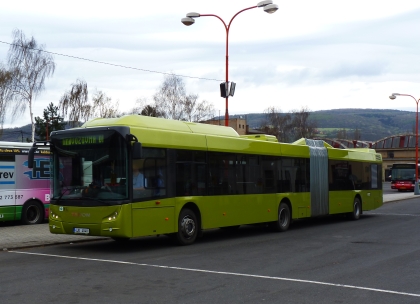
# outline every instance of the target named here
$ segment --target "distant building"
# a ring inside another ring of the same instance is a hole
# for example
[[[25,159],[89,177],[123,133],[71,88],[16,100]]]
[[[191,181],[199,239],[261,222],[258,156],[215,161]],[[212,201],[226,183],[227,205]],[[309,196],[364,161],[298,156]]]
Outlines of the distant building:
[[[319,138],[313,138],[317,140],[322,140],[324,141],[333,147],[336,148],[346,149],[351,148],[371,148],[373,143],[372,142],[356,140],[340,139]]]
[[[244,135],[249,134],[248,131],[248,126],[246,123],[246,119],[242,118],[231,118],[233,119],[229,119],[229,126],[233,128],[239,135]],[[216,119],[212,120],[204,121],[203,123],[215,125],[219,125],[224,126],[225,124],[225,120],[223,119],[219,119],[217,120]]]
[[[383,163],[382,166],[382,172],[383,180],[386,181],[390,180],[391,170],[393,164],[400,163],[415,163],[416,142],[416,138],[415,134],[403,134],[399,135],[395,135],[384,138],[374,142],[369,142],[353,140],[339,139],[332,139],[320,138],[335,148],[340,148],[344,149],[351,148],[370,148],[381,154]]]
[[[415,163],[416,161],[415,157],[416,147],[416,138],[415,134],[403,134],[401,135],[395,135],[384,138],[377,141],[372,144],[372,148],[382,155],[383,163],[383,172],[384,180],[388,180],[391,173],[391,168],[393,164],[398,163]]]

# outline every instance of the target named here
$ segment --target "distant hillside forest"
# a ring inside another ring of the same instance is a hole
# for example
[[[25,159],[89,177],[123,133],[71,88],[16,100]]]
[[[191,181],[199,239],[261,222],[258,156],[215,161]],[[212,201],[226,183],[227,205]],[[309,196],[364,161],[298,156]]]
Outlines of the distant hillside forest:
[[[366,141],[375,141],[391,135],[395,135],[407,133],[415,133],[415,126],[416,112],[394,110],[362,109],[338,109],[332,110],[315,111],[310,113],[309,120],[315,122],[317,132],[316,137],[333,138],[356,139]],[[4,129],[0,140],[5,141],[16,141],[14,142],[26,141],[30,138],[31,128],[29,124],[19,128],[10,128]],[[266,114],[258,113],[252,113],[244,115],[233,115],[229,118],[237,118],[240,116],[246,119],[250,129],[257,129],[261,126]]]
[[[408,133],[415,133],[415,128],[416,112],[383,109],[337,109],[335,110],[324,110],[311,112],[309,119],[315,122],[317,131],[317,137],[351,139],[356,139],[366,141],[376,141],[387,136]],[[249,114],[240,116],[245,117],[250,129],[258,129],[260,126],[265,114]]]

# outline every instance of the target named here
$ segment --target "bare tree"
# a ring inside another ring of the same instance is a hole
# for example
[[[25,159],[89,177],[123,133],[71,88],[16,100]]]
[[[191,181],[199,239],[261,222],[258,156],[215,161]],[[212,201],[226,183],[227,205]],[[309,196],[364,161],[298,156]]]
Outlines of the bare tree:
[[[101,91],[97,91],[94,95],[92,99],[93,101],[92,112],[93,116],[104,118],[109,118],[121,116],[121,114],[118,109],[119,106],[119,102],[114,103],[112,102],[110,97],[108,97],[105,93]]]
[[[14,101],[12,112],[12,117],[25,112],[27,106],[29,106],[30,115],[32,127],[32,141],[34,141],[35,129],[35,124],[33,114],[33,102],[36,98],[44,89],[44,81],[46,77],[52,76],[55,70],[55,64],[52,55],[45,53],[43,45],[38,45],[34,38],[27,39],[22,31],[15,29],[13,32],[13,41],[9,49],[8,58],[9,71],[13,72],[13,76],[10,84],[11,94],[11,100]]]
[[[297,111],[297,110],[292,111],[292,117],[291,128],[293,132],[294,137],[294,141],[300,138],[313,138],[315,134],[316,130],[316,124],[313,120],[312,122],[309,118],[310,116],[310,110],[306,107],[302,107],[301,110]]]
[[[288,135],[290,127],[291,118],[290,114],[286,113],[282,113],[280,109],[274,107],[270,107],[264,110],[265,118],[262,122],[260,128],[262,130],[267,134],[276,136],[279,142],[288,142]]]
[[[347,132],[345,128],[341,128],[343,129],[338,130],[336,138],[337,137],[339,139],[347,139]]]
[[[143,97],[142,98],[138,98],[135,102],[135,106],[127,112],[129,113],[127,114],[140,114],[144,108],[145,108],[147,104],[148,106],[148,102],[147,98]],[[145,116],[149,116],[151,115],[147,115]]]
[[[354,132],[353,139],[358,140],[362,139],[361,138],[361,130],[357,128],[354,130]]]
[[[198,102],[198,95],[189,95],[184,98],[183,104],[185,120],[197,122],[210,119],[210,118],[214,117],[215,110],[214,105],[204,100],[202,102]]]
[[[178,120],[193,121],[199,121],[212,117],[214,113],[214,106],[206,101],[198,102],[198,95],[192,94],[187,95],[184,82],[181,77],[172,74],[172,75],[165,76],[164,82],[153,97],[154,102],[154,106],[158,112],[163,114],[165,118]]]
[[[10,105],[11,93],[10,86],[12,78],[12,73],[1,66],[0,67],[0,135],[1,135],[3,131],[3,127],[6,115],[7,110]]]
[[[59,103],[59,107],[62,113],[62,116],[65,117],[68,115],[69,124],[73,127],[79,124],[80,120],[87,121],[91,116],[92,110],[92,106],[88,104],[88,90],[86,82],[78,79],[72,86],[71,90],[65,93],[61,98]]]
[[[182,109],[183,108],[182,103],[183,100],[186,95],[185,89],[185,85],[181,77],[174,75],[169,75],[165,77],[164,81],[159,90],[153,97],[157,110],[165,114],[165,118],[178,120],[182,120],[183,116]]]

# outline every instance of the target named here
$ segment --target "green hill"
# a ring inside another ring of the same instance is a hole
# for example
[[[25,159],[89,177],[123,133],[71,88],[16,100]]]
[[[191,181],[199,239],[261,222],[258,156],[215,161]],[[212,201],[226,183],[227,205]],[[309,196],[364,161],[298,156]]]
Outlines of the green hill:
[[[353,134],[357,128],[360,132],[360,140],[371,141],[375,141],[391,135],[396,135],[406,133],[415,133],[415,128],[416,112],[384,109],[335,109],[333,110],[324,110],[311,112],[310,119],[316,122],[319,137],[336,138],[338,131],[345,129],[349,139],[354,139]],[[0,140],[5,141],[21,141],[31,137],[31,129],[30,124],[19,128],[14,128],[4,129]],[[252,113],[244,115],[231,115],[230,118],[245,117],[250,129],[258,129],[265,116],[263,113]]]
[[[324,110],[311,112],[310,119],[316,122],[320,137],[336,138],[338,130],[346,129],[348,137],[348,139],[353,139],[354,130],[358,129],[360,132],[360,140],[371,141],[375,141],[391,135],[395,135],[405,133],[415,133],[415,128],[416,112],[384,109],[335,109],[333,110]],[[255,129],[259,128],[261,122],[264,118],[264,114],[258,113],[253,113],[245,115],[238,115],[234,117],[243,116],[245,117],[250,128]]]

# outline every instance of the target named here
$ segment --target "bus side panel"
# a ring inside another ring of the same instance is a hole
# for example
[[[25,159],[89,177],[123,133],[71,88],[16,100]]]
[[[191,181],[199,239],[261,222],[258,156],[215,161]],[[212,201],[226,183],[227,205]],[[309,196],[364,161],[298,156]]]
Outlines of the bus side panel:
[[[329,194],[329,214],[335,214],[351,212],[353,211],[353,202],[356,194],[355,192],[353,196],[349,193],[354,191],[330,191]]]
[[[31,199],[35,199],[38,200],[44,204],[45,215],[47,219],[48,217],[50,196],[50,157],[46,155],[35,155],[34,166],[32,170],[28,168],[28,155],[16,155],[15,162],[15,168],[16,196],[16,206],[18,206],[18,211],[15,219],[20,219],[22,207],[24,203]]]
[[[15,166],[14,162],[10,161],[1,161],[0,164],[0,221],[12,220],[16,220],[16,208],[15,199],[16,177]]]
[[[11,221],[15,220],[15,206],[0,206],[0,222],[3,221]]]
[[[152,208],[136,208],[132,210],[133,222],[133,237],[142,236],[163,234],[176,232],[175,231],[177,220],[175,216],[175,207],[161,207],[157,206]]]
[[[205,229],[230,226],[268,222],[277,220],[277,209],[279,203],[275,194],[267,194],[263,195],[237,195],[215,196],[200,197],[196,200],[202,216],[202,228]]]
[[[381,190],[372,190],[368,191],[363,191],[362,196],[362,207],[364,211],[373,210],[382,206],[383,202],[383,194]]]
[[[286,196],[289,201],[291,202],[292,212],[292,219],[297,219],[310,217],[311,215],[311,199],[310,192],[304,192],[300,193],[291,193]],[[281,201],[280,199],[279,202]]]

